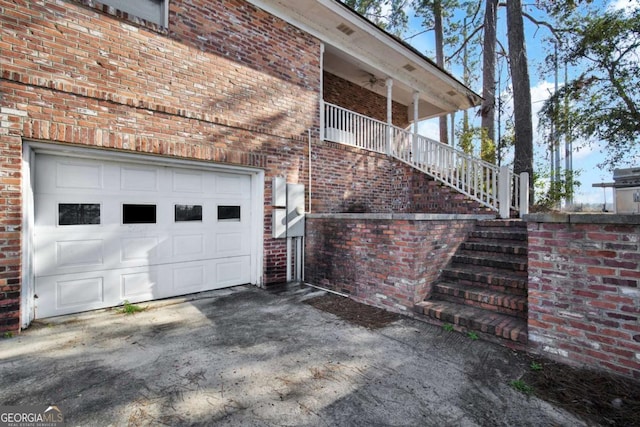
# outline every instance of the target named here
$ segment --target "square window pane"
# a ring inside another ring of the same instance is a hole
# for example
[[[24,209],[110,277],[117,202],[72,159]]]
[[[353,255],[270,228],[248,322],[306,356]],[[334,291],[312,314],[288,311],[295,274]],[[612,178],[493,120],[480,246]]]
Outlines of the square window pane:
[[[202,205],[182,205],[176,204],[175,207],[175,217],[174,215],[175,222],[200,221],[202,221]]]
[[[123,204],[123,211],[122,215],[123,219],[123,224],[156,224],[156,205],[134,204]]]
[[[62,203],[58,205],[58,225],[79,225],[100,224],[100,204]]]
[[[221,221],[223,220],[228,221],[240,221],[240,206],[218,206],[218,220]]]

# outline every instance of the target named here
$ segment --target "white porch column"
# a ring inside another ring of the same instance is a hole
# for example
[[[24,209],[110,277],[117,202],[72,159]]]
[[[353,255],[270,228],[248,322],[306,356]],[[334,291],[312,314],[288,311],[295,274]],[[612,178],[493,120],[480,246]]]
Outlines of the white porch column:
[[[387,154],[391,154],[392,150],[392,124],[393,126],[392,117],[392,92],[393,80],[390,78],[386,78],[387,98]]]
[[[421,157],[418,153],[418,129],[419,107],[419,95],[420,95],[418,91],[414,91],[413,94],[413,132],[412,159],[413,162],[417,163]]]

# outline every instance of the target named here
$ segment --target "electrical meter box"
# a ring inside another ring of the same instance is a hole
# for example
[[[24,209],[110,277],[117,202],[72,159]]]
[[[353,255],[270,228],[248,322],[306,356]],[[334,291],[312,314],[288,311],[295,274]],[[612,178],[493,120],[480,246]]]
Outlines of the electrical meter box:
[[[303,237],[305,229],[304,219],[305,209],[305,188],[303,184],[285,184],[284,178],[276,177],[273,180],[272,192],[273,190],[272,203],[274,207],[272,221],[272,236],[275,238],[298,237]]]

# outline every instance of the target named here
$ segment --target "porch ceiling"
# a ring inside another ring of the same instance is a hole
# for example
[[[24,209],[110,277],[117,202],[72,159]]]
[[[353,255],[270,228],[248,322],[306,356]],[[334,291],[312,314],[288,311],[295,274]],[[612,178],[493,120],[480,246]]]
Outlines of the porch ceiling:
[[[419,108],[420,119],[432,117],[479,105],[481,97],[416,50],[375,26],[375,25],[335,0],[248,0],[253,4],[315,36],[325,44],[324,66],[325,70],[382,95],[386,96],[385,80],[390,77],[393,81],[393,100],[409,106],[409,118],[413,117],[413,92],[418,91],[420,95]]]

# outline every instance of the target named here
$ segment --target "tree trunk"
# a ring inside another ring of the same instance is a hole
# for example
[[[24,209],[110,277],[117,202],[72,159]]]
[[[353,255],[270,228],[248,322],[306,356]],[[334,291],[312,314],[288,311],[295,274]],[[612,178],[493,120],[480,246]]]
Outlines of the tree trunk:
[[[436,62],[438,66],[444,69],[444,51],[443,46],[444,44],[441,0],[435,0],[433,3],[434,25],[435,38]],[[448,137],[447,116],[445,115],[439,117],[439,128],[440,142],[448,145]]]
[[[481,105],[481,126],[483,130],[481,137],[481,149],[482,157],[490,158],[495,157],[486,152],[491,147],[495,147],[493,143],[495,140],[495,98],[496,84],[495,80],[496,74],[495,70],[496,62],[496,28],[498,0],[486,0],[486,4],[484,20],[483,87],[483,101]]]
[[[521,0],[510,0],[506,2],[507,16],[507,32],[509,51],[510,66],[512,78],[514,105],[515,146],[514,155],[514,173],[528,172],[530,180],[530,193],[529,204],[533,203],[533,138],[530,84],[526,50],[524,38],[524,31]]]

